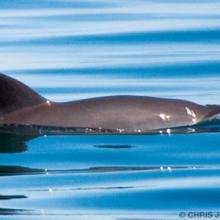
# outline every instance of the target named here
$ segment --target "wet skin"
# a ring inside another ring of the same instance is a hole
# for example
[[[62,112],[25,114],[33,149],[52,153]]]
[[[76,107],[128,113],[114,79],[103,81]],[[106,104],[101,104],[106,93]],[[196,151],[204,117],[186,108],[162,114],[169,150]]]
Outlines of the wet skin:
[[[70,128],[72,127],[91,128],[106,129],[113,130],[120,133],[133,132],[143,132],[167,128],[194,125],[206,120],[220,112],[220,107],[216,105],[201,105],[184,100],[172,99],[166,99],[142,96],[115,96],[101,97],[63,103],[58,103],[47,100],[36,93],[28,87],[20,82],[1,73],[0,78],[0,124],[28,125],[49,126]]]

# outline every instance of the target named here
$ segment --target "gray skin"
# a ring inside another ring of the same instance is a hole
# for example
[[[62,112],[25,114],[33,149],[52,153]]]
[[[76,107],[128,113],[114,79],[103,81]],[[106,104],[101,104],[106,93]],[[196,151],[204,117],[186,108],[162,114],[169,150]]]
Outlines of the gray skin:
[[[94,98],[62,103],[58,103],[47,100],[36,93],[28,87],[20,82],[3,74],[0,74],[0,124],[32,125],[61,127],[70,128],[76,127],[87,128],[109,129],[120,133],[139,132],[144,132],[168,128],[193,125],[206,120],[220,112],[220,106],[214,105],[208,105],[204,106],[189,101],[174,99],[167,99],[139,96],[114,96]]]

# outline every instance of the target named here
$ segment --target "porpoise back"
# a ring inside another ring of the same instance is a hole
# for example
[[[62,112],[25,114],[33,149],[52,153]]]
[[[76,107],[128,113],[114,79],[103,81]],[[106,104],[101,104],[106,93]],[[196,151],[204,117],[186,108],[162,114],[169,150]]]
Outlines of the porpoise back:
[[[45,99],[34,91],[24,84],[12,78],[1,73],[0,74],[0,116],[16,111],[26,107],[37,105],[41,103],[45,102]]]
[[[82,128],[86,131],[109,131],[117,133],[140,133],[169,128],[195,125],[202,122],[216,117],[220,112],[220,107],[217,105],[200,105],[189,101],[176,99],[169,99],[141,96],[116,96],[100,97],[63,103],[52,102],[44,98],[22,83],[14,79],[3,74],[0,74],[0,125],[8,125],[37,126],[67,128]]]

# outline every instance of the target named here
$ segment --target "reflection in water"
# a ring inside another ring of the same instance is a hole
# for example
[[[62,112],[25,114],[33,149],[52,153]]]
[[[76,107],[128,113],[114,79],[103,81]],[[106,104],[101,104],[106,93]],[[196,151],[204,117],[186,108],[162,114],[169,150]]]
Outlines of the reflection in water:
[[[0,166],[0,176],[4,176],[21,175],[29,175],[45,173],[46,172],[42,169],[34,169],[26,167],[16,166]]]
[[[0,153],[14,153],[23,152],[27,150],[27,147],[25,142],[29,140],[34,138],[34,136],[29,136],[20,134],[0,133]]]
[[[21,195],[0,195],[0,200],[5,200],[18,199],[22,199],[27,198],[27,196]]]
[[[219,171],[214,165],[219,165],[218,152],[218,133],[206,133],[194,135],[187,134],[153,135],[74,135],[45,136],[38,138],[34,135],[25,135],[21,132],[7,133],[2,133],[3,140],[7,140],[8,146],[14,145],[13,152],[19,154],[10,154],[10,147],[7,154],[0,153],[0,175],[1,179],[0,184],[2,191],[0,215],[43,215],[64,215],[67,209],[70,215],[76,212],[88,210],[92,212],[103,210],[113,210],[117,213],[129,209],[135,211],[158,209],[163,210],[167,201],[169,210],[183,206],[183,199],[187,209],[192,205],[190,202],[196,187],[204,187],[204,190],[197,192],[196,196],[201,196],[205,190],[213,189],[211,196],[213,200],[211,204],[216,204],[220,201],[214,198],[214,193],[218,195]],[[26,152],[18,151],[26,143]],[[210,161],[214,161],[213,169],[208,166]],[[207,208],[209,204],[200,202],[201,206]],[[210,153],[214,154],[214,159],[207,158]],[[197,147],[198,141],[204,144]],[[206,135],[210,135],[210,139],[206,139]],[[117,204],[114,202],[117,197]]]
[[[107,1],[95,0],[17,0],[7,1],[1,0],[0,5],[0,71],[25,83],[48,99],[60,102],[109,95],[139,95],[169,98],[180,98],[203,104],[220,104],[220,76],[219,72],[220,66],[220,4],[218,0],[187,1],[171,0],[135,0],[111,0]],[[52,129],[48,128],[40,129],[33,127],[32,132],[28,129],[0,129],[0,196],[0,219],[52,219],[77,219],[108,220],[179,219],[178,211],[219,210],[220,187],[220,138],[220,124],[212,125],[204,125],[153,132],[149,135],[101,135],[89,135],[83,129],[67,130],[60,128]]]
[[[194,169],[203,168],[205,167],[185,166],[144,166],[140,166],[136,167],[132,166],[121,166],[97,167],[93,167],[78,169],[64,169],[60,170],[50,169],[39,169],[26,167],[16,166],[0,166],[0,176],[4,176],[25,175],[35,175],[46,174],[44,175],[53,174],[64,174],[85,173],[99,173],[118,172],[122,172],[143,171],[162,171],[181,170]]]
[[[0,215],[33,215],[39,213],[37,214],[41,214],[38,212],[33,210],[23,209],[18,209],[4,208],[0,208]]]
[[[80,135],[81,134],[90,134],[88,129],[76,128],[72,129],[58,128],[49,127],[41,128],[43,127],[38,128],[37,126],[33,127],[26,126],[16,127],[12,126],[7,127],[1,126],[0,129],[0,153],[16,153],[23,152],[27,151],[27,147],[26,142],[41,136],[49,134],[50,135],[68,135],[72,134],[72,135],[76,134]],[[150,131],[143,133],[137,133],[137,135],[169,135],[182,134],[201,133],[205,133],[220,132],[220,127],[219,120],[213,120],[215,121],[210,121],[195,125],[196,126],[180,127],[175,128]],[[119,144],[112,145],[108,144],[96,144],[93,146],[97,148],[110,149],[126,149],[135,148],[135,145]],[[109,131],[103,131],[91,130],[91,134],[103,135],[108,134],[115,134],[115,132]],[[124,134],[119,134],[122,135]]]
[[[94,145],[94,147],[99,148],[114,149],[127,149],[135,147],[136,146],[126,145],[109,145],[105,144],[107,145]]]
[[[113,167],[94,167],[82,170],[78,170],[80,173],[80,171],[91,172],[101,172],[99,173],[108,172],[123,172],[130,171],[128,172],[135,171],[154,171],[165,170],[172,171],[170,170],[187,169],[193,169],[196,167],[186,166],[177,166],[169,167],[171,166],[165,167],[152,166],[144,167],[140,167],[142,166],[136,167],[122,167],[124,166],[119,167],[115,167],[111,166]]]
[[[82,127],[64,127],[48,126],[28,125],[6,124],[0,125],[0,139],[4,145],[10,148],[10,142],[21,146],[20,142],[21,143],[42,135],[72,135],[76,134],[80,135],[87,134],[99,135],[110,134],[124,135],[129,134],[133,134],[137,135],[138,134],[150,135],[157,134],[155,135],[162,134],[182,134],[195,133],[212,132],[216,132],[220,131],[220,120],[211,118],[206,121],[199,122],[199,123],[191,126],[169,127],[160,129],[148,130],[138,130],[134,132],[124,131],[120,131],[120,129],[113,129]],[[129,148],[133,146],[123,145],[116,146],[110,145],[98,145],[94,147],[107,148]],[[24,145],[21,149],[26,147]]]

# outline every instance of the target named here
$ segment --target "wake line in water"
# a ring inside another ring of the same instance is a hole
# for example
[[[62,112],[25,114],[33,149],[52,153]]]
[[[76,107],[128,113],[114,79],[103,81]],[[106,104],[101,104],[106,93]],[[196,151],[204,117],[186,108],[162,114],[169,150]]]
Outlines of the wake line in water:
[[[144,167],[140,166],[136,167],[128,166],[121,166],[101,167],[94,167],[82,169],[75,169],[61,170],[41,169],[32,168],[17,166],[5,166],[1,165],[0,168],[0,176],[6,176],[27,175],[39,175],[43,174],[47,175],[52,174],[50,175],[62,174],[90,173],[101,173],[128,172],[149,171],[169,171],[174,170],[172,171],[179,170],[186,170],[203,169],[207,169],[206,167],[200,166],[194,167],[196,166],[148,166]]]
[[[2,200],[6,200],[19,199],[23,199],[28,198],[26,196],[22,195],[0,195],[0,202]]]
[[[32,168],[19,166],[7,166],[1,165],[0,168],[0,176],[9,176],[30,175],[57,175],[62,174],[60,175],[69,174],[90,174],[95,173],[93,174],[101,173],[99,174],[110,173],[114,173],[123,172],[121,173],[130,172],[135,172],[135,173],[144,171],[149,172],[164,172],[183,171],[196,170],[200,171],[209,170],[209,171],[214,170],[212,171],[220,170],[219,166],[204,165],[194,166],[103,166],[86,168],[74,169],[62,169],[58,170],[52,169]]]
[[[47,99],[61,102],[107,95],[138,95],[168,98],[179,98],[194,101],[200,104],[219,104],[219,90],[220,48],[218,36],[220,35],[220,2],[216,0],[203,1],[149,0],[111,0],[107,2],[99,0],[13,0],[9,1],[0,1],[0,48],[0,69],[20,80],[35,89]],[[147,133],[143,132],[122,136],[118,131],[93,128],[83,128],[47,127],[8,125],[0,129],[0,189],[0,218],[8,218],[27,219],[47,218],[60,219],[132,220],[137,219],[179,219],[178,211],[211,210],[218,210],[220,201],[219,146],[220,122],[212,120],[209,124],[163,129]],[[159,111],[157,117],[166,118],[163,111]],[[180,120],[183,114],[178,114],[176,119]],[[171,105],[166,108],[172,110],[175,105]]]
[[[150,77],[150,79],[155,79],[155,77],[159,77],[164,80],[173,80],[173,77],[178,76],[179,78],[184,77],[188,77],[192,78],[203,77],[203,76],[207,78],[207,72],[212,76],[218,76],[218,71],[217,71],[220,67],[220,62],[216,60],[217,61],[195,62],[168,63],[157,65],[150,64],[152,65],[140,65],[137,67],[133,65],[125,66],[126,65],[105,66],[99,66],[78,68],[74,67],[70,68],[48,68],[24,69],[14,70],[17,76],[22,77],[21,73],[27,75],[28,78],[28,74],[33,74],[39,76],[44,74],[55,77],[61,74],[65,74],[66,77],[78,75],[81,77],[85,75],[91,74],[96,75],[100,74],[99,77],[105,72],[105,76],[102,76],[104,80],[104,77],[109,75],[112,76],[120,74],[121,75],[117,77],[128,77],[128,78],[132,76],[146,78]]]
[[[218,43],[219,39],[220,29],[206,30],[207,29],[201,30],[193,30],[171,31],[166,31],[144,32],[138,32],[111,34],[99,34],[75,36],[62,36],[40,37],[42,36],[36,37],[32,37],[24,39],[20,39],[7,42],[7,38],[0,42],[0,45],[3,46],[9,42],[10,46],[17,45],[15,46],[30,45],[62,45],[69,44],[67,45],[76,44],[92,44],[90,45],[97,44],[117,44],[121,45],[126,44],[130,44],[135,43],[133,44],[156,43],[183,43],[192,42],[201,43]]]

